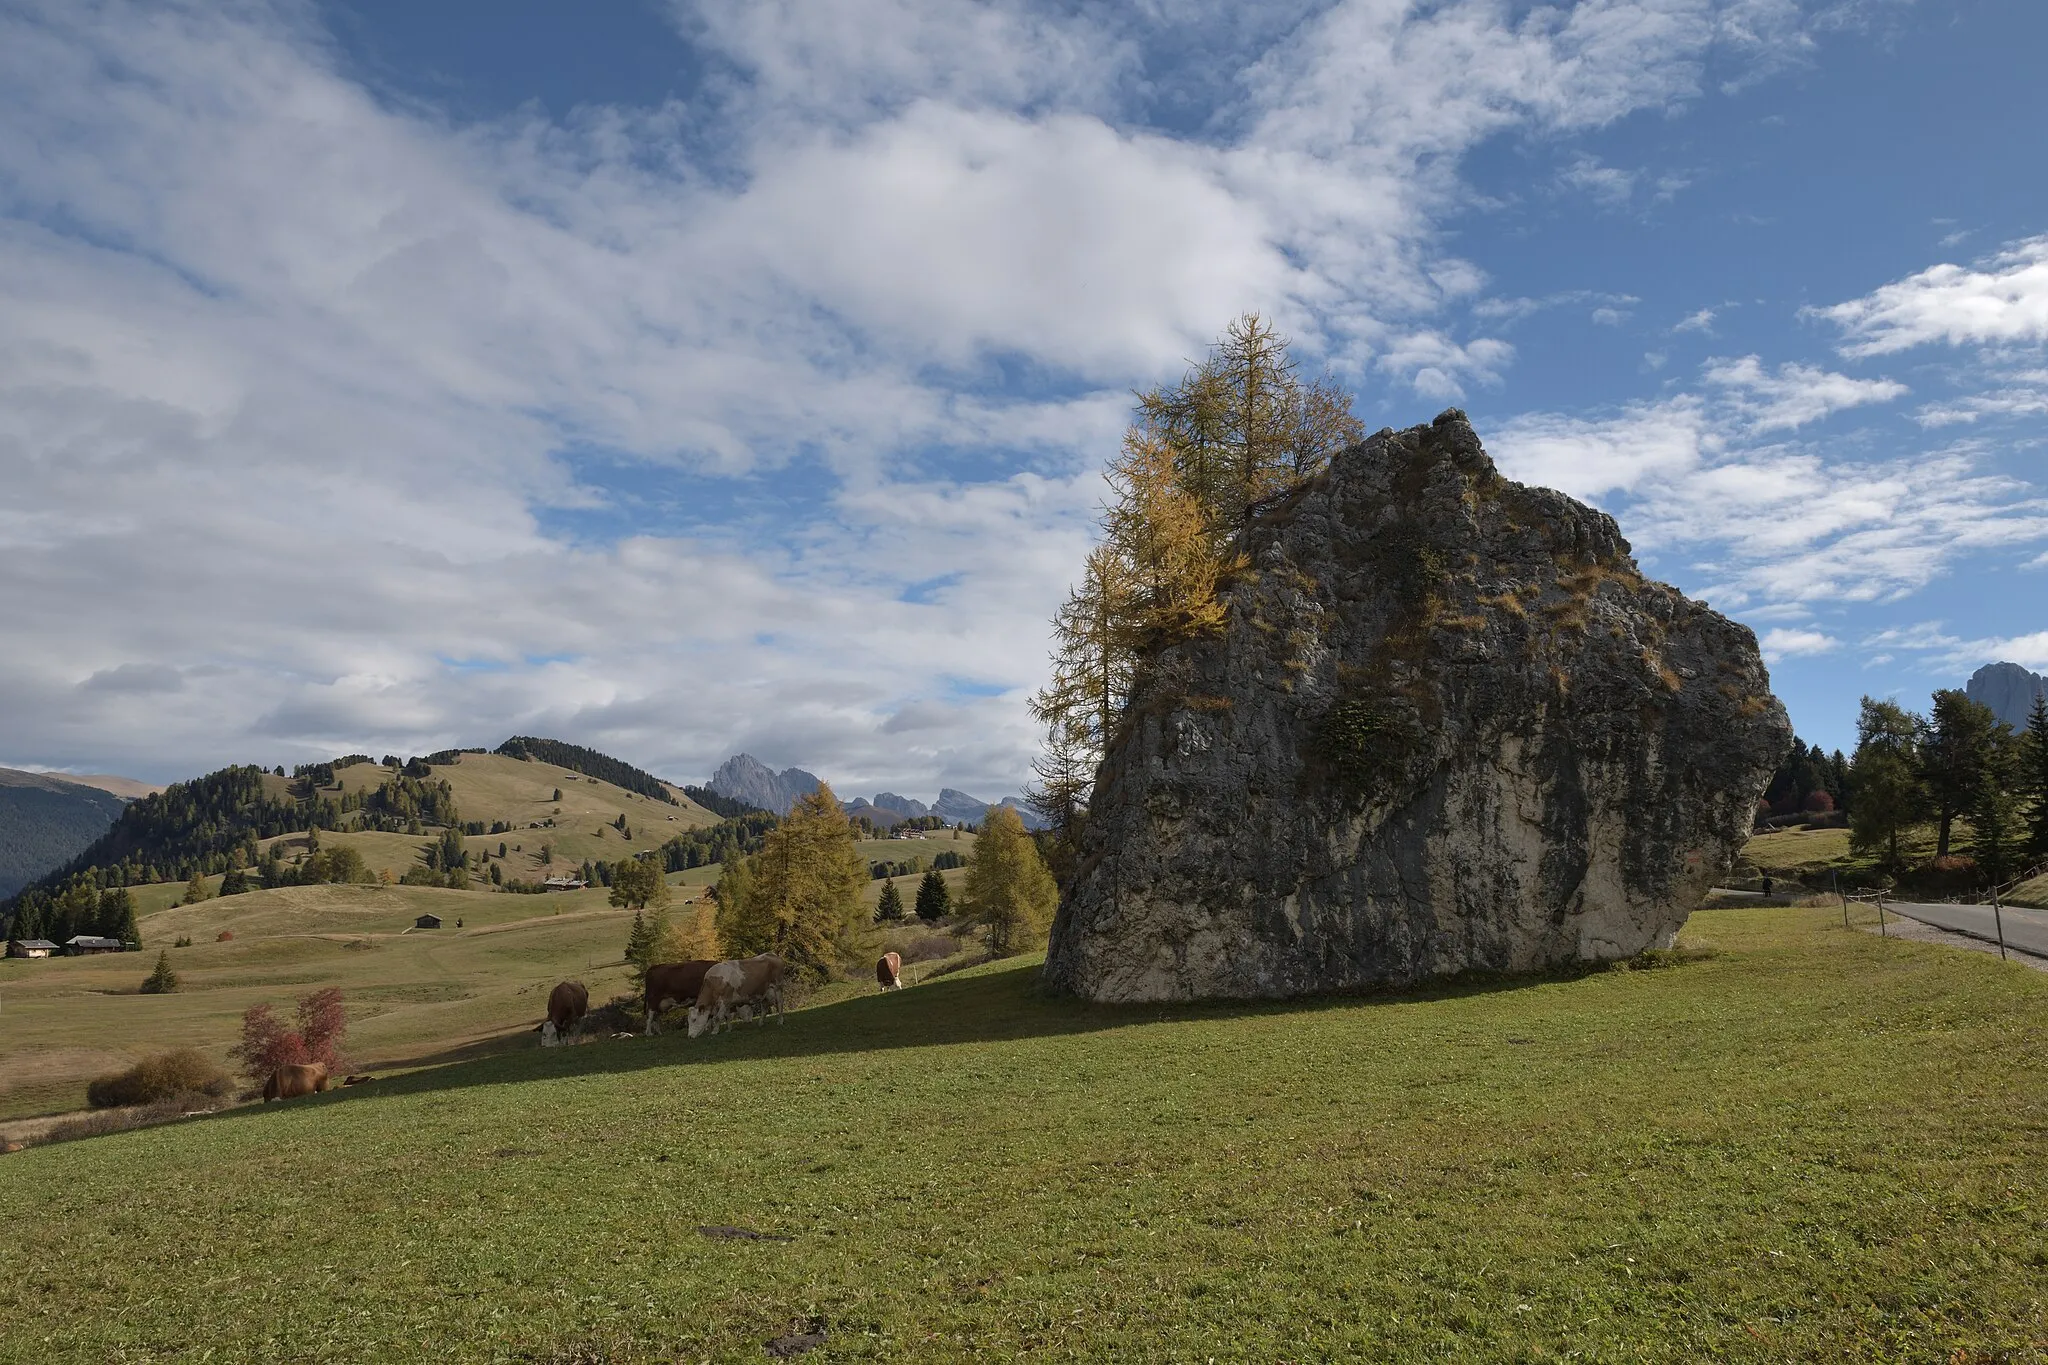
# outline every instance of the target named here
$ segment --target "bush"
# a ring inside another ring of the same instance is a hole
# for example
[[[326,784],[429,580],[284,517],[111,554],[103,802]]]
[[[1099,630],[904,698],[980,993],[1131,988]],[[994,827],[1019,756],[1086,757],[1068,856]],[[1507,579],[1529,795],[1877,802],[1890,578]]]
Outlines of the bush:
[[[229,1051],[249,1078],[260,1083],[285,1064],[324,1063],[333,1075],[344,1070],[340,1045],[347,1026],[342,994],[338,988],[328,987],[302,997],[297,1003],[297,1029],[288,1028],[267,1003],[251,1006],[244,1014],[242,1041]]]
[[[232,931],[224,930],[217,935],[216,942],[228,942],[234,940],[234,935]]]
[[[901,957],[906,964],[940,960],[954,955],[960,951],[962,945],[958,939],[946,934],[927,934],[912,940],[901,950]]]
[[[88,1084],[87,1102],[96,1109],[149,1104],[177,1097],[194,1095],[221,1097],[231,1093],[233,1081],[221,1067],[196,1049],[185,1048],[148,1057],[128,1071],[103,1076]]]
[[[1835,805],[1832,797],[1826,791],[1815,791],[1807,794],[1803,803],[1803,811],[1812,814],[1824,814],[1834,811]]]

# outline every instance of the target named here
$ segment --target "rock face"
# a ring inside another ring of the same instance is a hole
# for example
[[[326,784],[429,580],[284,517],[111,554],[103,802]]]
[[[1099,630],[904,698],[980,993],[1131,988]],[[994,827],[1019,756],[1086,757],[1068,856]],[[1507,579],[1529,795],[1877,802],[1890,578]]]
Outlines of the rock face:
[[[721,764],[706,786],[719,795],[746,802],[762,809],[785,815],[798,800],[816,791],[821,780],[806,771],[792,767],[778,774],[750,755],[742,753],[731,757]]]
[[[2017,663],[2001,662],[1980,667],[1967,681],[1965,691],[1968,698],[1987,707],[2003,722],[2018,732],[2026,730],[2032,706],[2037,695],[2048,694],[2048,679],[2034,673]]]
[[[1077,873],[1055,924],[1045,972],[1049,985],[1101,1002],[1276,997],[1410,981],[1472,969],[1507,972],[1624,956],[1668,942],[1747,837],[1756,800],[1792,737],[1749,630],[1640,575],[1613,520],[1558,493],[1503,480],[1461,412],[1449,411],[1427,426],[1375,435],[1258,519],[1245,540],[1250,566],[1231,589],[1224,633],[1160,651],[1135,687],[1125,733],[1100,770]]]

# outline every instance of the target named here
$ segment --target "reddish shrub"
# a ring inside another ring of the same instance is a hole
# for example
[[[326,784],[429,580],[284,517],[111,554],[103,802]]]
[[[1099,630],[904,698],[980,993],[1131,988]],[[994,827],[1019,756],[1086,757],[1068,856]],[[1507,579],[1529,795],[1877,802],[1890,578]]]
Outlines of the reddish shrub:
[[[1812,814],[1823,814],[1831,812],[1836,808],[1833,799],[1826,791],[1815,791],[1807,794],[1803,803],[1803,810]]]
[[[225,942],[232,941],[234,937],[233,931],[223,930],[217,935],[216,942]]]
[[[324,1062],[333,1073],[344,1069],[340,1045],[347,1026],[341,990],[329,987],[300,998],[296,1011],[297,1029],[287,1027],[268,1003],[251,1006],[244,1014],[242,1041],[229,1051],[252,1080],[264,1080],[283,1065]]]

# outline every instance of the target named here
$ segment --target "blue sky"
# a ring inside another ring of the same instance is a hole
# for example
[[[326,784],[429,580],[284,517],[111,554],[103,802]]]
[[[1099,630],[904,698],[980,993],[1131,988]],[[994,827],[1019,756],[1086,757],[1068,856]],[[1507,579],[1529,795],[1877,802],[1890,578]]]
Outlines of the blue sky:
[[[1461,405],[1508,474],[1562,488],[1615,514],[1648,570],[1753,626],[1801,734],[1847,748],[1859,694],[1925,695],[2000,657],[2048,668],[2048,177],[2042,174],[2048,8],[2028,0],[1596,0],[1542,7],[1496,0],[1102,7],[855,0],[834,4],[0,4],[0,631],[0,762],[173,777],[216,766],[561,735],[692,781],[736,749],[821,772],[846,792],[1016,791],[1036,741],[1023,702],[1043,675],[1047,619],[1079,563],[1131,390],[1171,377],[1241,310],[1263,310],[1351,391],[1368,426],[1408,425]]]

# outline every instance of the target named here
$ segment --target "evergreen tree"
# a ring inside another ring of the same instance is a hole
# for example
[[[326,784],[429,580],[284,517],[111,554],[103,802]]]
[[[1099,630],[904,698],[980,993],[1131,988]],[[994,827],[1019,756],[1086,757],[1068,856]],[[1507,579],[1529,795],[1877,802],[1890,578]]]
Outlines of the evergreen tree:
[[[935,924],[950,912],[950,893],[944,878],[937,870],[926,872],[921,880],[915,900],[915,912],[919,919],[927,924]]]
[[[2000,724],[1991,709],[1971,700],[1961,689],[1944,689],[1934,692],[1932,714],[1919,752],[1922,776],[1933,803],[1938,823],[1937,857],[1949,854],[1954,817],[1975,807],[1993,760]]]
[[[650,940],[644,912],[636,909],[625,952],[626,961],[634,966],[636,981],[643,979],[645,968],[649,960]]]
[[[886,879],[879,897],[875,918],[877,922],[894,922],[903,920],[905,912],[901,896],[896,887],[893,878]]]
[[[1058,893],[1054,881],[1014,808],[997,805],[984,818],[972,863],[968,867],[963,909],[970,918],[987,927],[991,950],[1000,957],[1041,944],[1057,907]]]
[[[186,886],[183,896],[182,904],[191,905],[199,903],[209,898],[211,893],[205,878],[201,873],[195,871]]]
[[[2015,789],[2020,763],[2019,745],[2009,743],[1995,745],[1968,811],[1971,823],[1970,853],[1990,885],[1998,886],[2021,869],[2026,852],[2027,830],[2022,803]]]
[[[104,891],[100,896],[94,932],[104,937],[117,939],[124,943],[139,944],[141,940],[135,916],[133,899],[126,887]]]
[[[241,894],[249,890],[247,876],[240,868],[230,868],[224,876],[217,895],[223,897]]]
[[[2015,785],[2025,802],[2028,829],[2027,852],[2032,859],[2048,859],[2048,694],[2037,693],[2032,706]]]
[[[1850,792],[1853,804],[1850,826],[1852,848],[1860,852],[1880,852],[1886,865],[1896,871],[1900,863],[1900,837],[1924,816],[1928,799],[1920,777],[1918,750],[1922,727],[1918,718],[1894,703],[1863,697],[1859,722],[1859,744],[1850,769]]]
[[[148,994],[172,993],[179,988],[179,978],[169,963],[167,951],[160,950],[159,960],[151,974],[139,988],[141,993]]]

